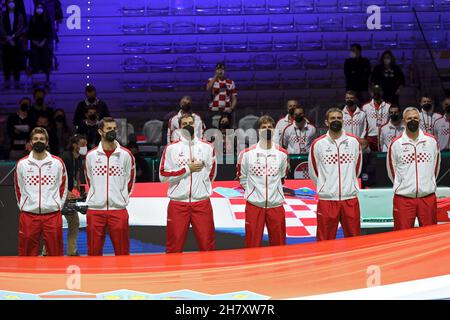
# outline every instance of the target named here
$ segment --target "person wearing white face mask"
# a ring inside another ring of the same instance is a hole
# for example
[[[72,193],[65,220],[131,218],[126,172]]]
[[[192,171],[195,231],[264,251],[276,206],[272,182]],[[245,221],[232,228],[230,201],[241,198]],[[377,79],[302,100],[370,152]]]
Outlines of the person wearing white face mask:
[[[405,80],[403,72],[399,66],[396,63],[395,57],[391,51],[387,50],[382,54],[379,65],[375,66],[372,74],[371,81],[372,85],[379,85],[383,89],[384,95],[384,101],[398,105],[399,105],[399,96],[401,89],[405,84]]]

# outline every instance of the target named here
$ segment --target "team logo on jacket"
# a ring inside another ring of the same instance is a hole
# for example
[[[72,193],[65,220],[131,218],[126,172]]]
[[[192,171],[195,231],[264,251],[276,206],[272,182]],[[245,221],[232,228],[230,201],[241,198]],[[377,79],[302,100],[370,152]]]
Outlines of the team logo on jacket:
[[[308,168],[308,162],[304,161],[306,162],[302,162],[296,166],[294,173],[294,179],[310,179]]]

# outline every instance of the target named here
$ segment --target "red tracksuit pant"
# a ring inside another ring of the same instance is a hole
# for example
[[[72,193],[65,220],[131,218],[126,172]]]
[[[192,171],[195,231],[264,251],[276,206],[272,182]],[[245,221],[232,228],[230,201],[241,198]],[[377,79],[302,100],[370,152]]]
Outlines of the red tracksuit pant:
[[[374,152],[378,152],[379,150],[379,144],[378,137],[376,136],[368,136],[366,139],[369,145],[371,151]]]
[[[425,226],[437,224],[437,202],[435,193],[425,197],[419,198],[409,198],[397,195],[394,195],[393,206],[394,230],[400,230],[413,228],[417,216],[420,226]]]
[[[62,216],[60,212],[58,212],[47,214],[34,214],[21,212],[19,218],[19,239],[18,256],[38,256],[41,237],[43,238],[46,249],[47,256],[63,256],[63,247]]]
[[[283,206],[272,208],[260,208],[248,202],[247,201],[245,211],[245,242],[247,248],[256,247],[261,247],[265,225],[267,226],[269,237],[269,244],[272,246],[285,245],[286,241],[286,228],[285,211]]]
[[[360,211],[358,198],[353,199],[337,201],[331,200],[319,200],[317,206],[317,241],[336,239],[336,235],[339,222],[341,223],[345,237],[360,236]]]
[[[106,233],[106,227],[108,227],[112,244],[113,244],[115,255],[129,255],[129,234],[128,213],[126,209],[116,210],[93,210],[87,209],[87,230],[88,252],[88,256],[101,256],[103,253],[103,249]]]
[[[214,233],[215,229],[213,218],[213,212],[210,200],[208,199],[203,201],[193,202],[185,202],[170,200],[168,207],[167,228],[166,251],[168,253],[173,253],[182,252],[185,244],[189,227],[192,223],[192,226],[200,251],[209,251],[215,249],[215,237]]]

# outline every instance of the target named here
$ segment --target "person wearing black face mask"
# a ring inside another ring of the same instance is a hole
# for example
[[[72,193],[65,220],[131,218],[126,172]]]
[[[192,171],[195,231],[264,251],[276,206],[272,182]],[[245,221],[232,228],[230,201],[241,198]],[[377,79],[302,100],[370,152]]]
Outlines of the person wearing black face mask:
[[[379,147],[381,152],[387,152],[390,144],[394,139],[404,132],[405,126],[402,120],[401,111],[399,106],[391,105],[389,109],[390,121],[384,125],[380,128],[380,132],[379,141],[380,145]]]
[[[203,133],[205,129],[205,125],[201,118],[198,114],[192,112],[192,98],[189,96],[183,96],[180,101],[178,113],[171,117],[168,122],[167,139],[168,144],[169,143],[180,139],[179,130],[179,119],[184,115],[189,114],[193,116],[195,125],[195,133],[196,137],[200,139],[203,137]]]
[[[282,136],[283,132],[286,127],[294,122],[294,113],[296,108],[300,106],[299,101],[291,99],[287,101],[286,105],[287,109],[287,113],[285,116],[278,120],[278,121],[275,128],[275,137],[279,137],[275,140],[278,144],[282,145]]]
[[[365,113],[358,107],[357,102],[356,93],[353,91],[347,91],[345,95],[345,106],[342,111],[343,111],[343,129],[348,133],[353,135],[357,137],[362,141],[366,137],[367,133],[367,117]]]
[[[30,130],[28,115],[29,106],[31,105],[31,100],[28,98],[22,98],[20,102],[20,106],[16,113],[12,114],[8,117],[7,124],[7,131],[9,139],[11,142],[11,148],[9,154],[9,160],[17,160],[23,157],[25,152],[25,149]]]
[[[76,109],[73,121],[73,125],[76,127],[80,126],[87,117],[86,114],[89,108],[94,107],[98,115],[98,121],[106,117],[110,117],[110,113],[107,104],[102,100],[97,98],[97,94],[95,86],[91,85],[87,85],[85,89],[85,99],[79,102]]]
[[[359,189],[357,180],[361,172],[362,157],[361,146],[357,137],[348,134],[342,129],[343,119],[343,112],[337,108],[332,108],[327,111],[325,123],[328,128],[328,132],[314,141],[312,145],[308,160],[309,175],[318,189],[317,221],[317,241],[335,239],[339,222],[343,229],[345,237],[358,236],[360,232],[360,215],[359,204],[357,196]]]
[[[34,104],[30,107],[28,115],[31,127],[34,128],[37,120],[41,115],[49,119],[53,119],[54,113],[54,109],[50,107],[45,103],[46,92],[43,88],[38,88],[33,91],[34,100]]]
[[[52,148],[52,154],[59,155],[63,153],[66,145],[72,135],[73,135],[72,130],[67,124],[66,120],[65,111],[62,109],[56,109],[54,115],[52,123],[50,124],[49,133],[51,136],[55,136],[56,145],[54,151]]]
[[[131,152],[116,141],[117,123],[113,118],[107,117],[100,121],[98,132],[101,136],[101,141],[97,147],[87,153],[85,163],[86,177],[89,187],[86,203],[88,207],[87,216],[88,256],[101,256],[103,252],[104,239],[108,228],[116,255],[129,255],[129,232],[128,213],[127,208],[135,181],[135,160]]]
[[[316,136],[316,128],[306,119],[305,114],[303,107],[298,107],[294,109],[294,122],[286,127],[282,135],[282,146],[287,149],[289,154],[305,154],[309,152],[311,145],[314,140]]]
[[[82,122],[76,129],[76,133],[84,135],[87,137],[88,145],[89,149],[91,149],[98,145],[101,137],[98,133],[98,115],[94,106],[89,106],[85,116],[86,118]]]
[[[421,96],[420,103],[421,112],[420,117],[421,119],[420,124],[420,128],[425,132],[429,134],[433,134],[433,126],[436,120],[440,118],[441,116],[440,114],[433,112],[433,100],[430,95],[425,94]]]
[[[450,98],[446,98],[442,103],[442,107],[445,114],[439,118],[439,119],[435,121],[434,126],[434,136],[438,139],[441,151],[444,150],[450,150]]]
[[[406,124],[406,130],[389,145],[386,164],[389,178],[393,183],[394,196],[393,205],[394,231],[413,228],[417,217],[420,226],[425,226],[437,224],[436,180],[439,174],[440,162],[440,153],[437,140],[433,136],[423,132],[420,128],[420,111],[412,106],[404,110],[403,117]]]

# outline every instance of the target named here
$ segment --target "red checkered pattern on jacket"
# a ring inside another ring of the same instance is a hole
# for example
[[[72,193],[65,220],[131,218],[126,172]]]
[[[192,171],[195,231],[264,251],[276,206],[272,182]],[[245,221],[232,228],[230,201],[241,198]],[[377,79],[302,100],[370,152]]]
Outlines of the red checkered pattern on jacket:
[[[212,90],[212,101],[209,105],[209,109],[212,111],[223,111],[227,108],[231,107],[231,99],[233,95],[237,95],[237,90],[234,82],[230,78],[225,80],[216,80],[213,85]],[[211,81],[211,77],[207,82]]]

